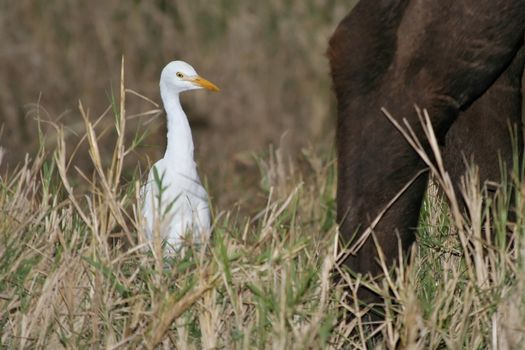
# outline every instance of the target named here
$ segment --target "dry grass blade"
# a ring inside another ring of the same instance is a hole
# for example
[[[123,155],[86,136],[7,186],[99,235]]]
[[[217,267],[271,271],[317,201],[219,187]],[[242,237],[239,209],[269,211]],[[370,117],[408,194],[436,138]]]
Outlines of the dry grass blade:
[[[375,228],[381,219],[391,207],[400,197],[420,176],[428,171],[427,169],[423,169],[418,172],[412,179],[405,184],[402,188],[389,202],[380,212],[375,218],[372,222],[352,245],[349,249],[341,252],[337,260],[343,263],[350,254],[355,254],[365,243],[373,233],[374,228]]]
[[[398,129],[415,151],[430,169],[434,179],[438,182],[440,187],[447,197],[452,217],[463,247],[463,251],[468,254],[469,251],[467,234],[465,228],[464,218],[460,209],[460,203],[449,175],[445,169],[438,141],[433,129],[431,120],[426,110],[422,110],[416,107],[417,114],[425,137],[424,140],[429,144],[429,151],[423,144],[415,132],[406,119],[403,118],[404,128],[400,125],[394,117],[389,114],[387,110],[383,108],[382,111],[392,124]],[[474,269],[468,257],[466,257],[467,267],[470,275],[474,277]],[[432,157],[428,154],[430,150]]]
[[[168,296],[165,302],[159,305],[159,308],[157,318],[153,320],[148,332],[146,333],[145,344],[148,349],[154,349],[164,338],[172,323],[193,305],[199,299],[207,292],[214,287],[214,283],[219,279],[219,275],[216,276],[207,281],[200,281],[198,286],[193,290],[189,292],[181,298],[175,295]]]

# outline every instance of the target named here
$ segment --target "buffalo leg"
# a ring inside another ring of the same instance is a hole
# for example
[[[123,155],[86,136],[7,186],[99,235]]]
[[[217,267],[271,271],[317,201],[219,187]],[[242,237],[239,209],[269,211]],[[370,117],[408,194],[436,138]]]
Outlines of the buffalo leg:
[[[512,63],[491,87],[464,112],[462,112],[447,134],[444,149],[444,159],[446,168],[455,186],[459,199],[461,178],[466,173],[466,163],[475,163],[479,170],[480,183],[490,182],[501,183],[500,159],[503,163],[509,175],[512,171],[513,161],[513,152],[517,151],[519,156],[523,155],[522,114],[522,78],[525,59],[525,48],[522,47]],[[517,129],[515,142],[517,149],[513,150],[510,126]]]
[[[398,256],[398,241],[405,252],[413,242],[421,203],[427,180],[425,175],[415,177],[425,166],[400,134],[379,110],[384,106],[396,119],[407,118],[420,139],[424,139],[413,104],[427,109],[441,143],[462,109],[466,109],[487,90],[508,67],[522,44],[525,22],[525,0],[461,0],[414,0],[410,1],[361,1],[341,23],[331,39],[328,53],[338,108],[337,131],[338,179],[337,197],[338,219],[343,240],[347,242],[360,235],[407,183],[412,183],[384,214],[373,232],[390,266]],[[374,242],[369,238],[362,248],[345,262],[349,268],[358,273],[381,274]]]

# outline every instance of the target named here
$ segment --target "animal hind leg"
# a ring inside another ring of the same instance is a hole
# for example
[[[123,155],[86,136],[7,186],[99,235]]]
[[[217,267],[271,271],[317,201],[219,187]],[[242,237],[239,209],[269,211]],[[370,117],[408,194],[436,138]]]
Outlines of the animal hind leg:
[[[525,60],[525,47],[522,47],[510,65],[491,87],[485,93],[460,115],[450,129],[446,136],[443,159],[448,172],[455,187],[457,198],[461,198],[461,177],[465,175],[467,168],[467,164],[474,164],[478,167],[480,184],[486,185],[488,190],[492,192],[495,188],[490,184],[498,184],[507,179],[501,179],[500,159],[505,169],[507,174],[512,174],[514,162],[513,156],[517,154],[519,162],[523,153],[522,93],[522,79]]]

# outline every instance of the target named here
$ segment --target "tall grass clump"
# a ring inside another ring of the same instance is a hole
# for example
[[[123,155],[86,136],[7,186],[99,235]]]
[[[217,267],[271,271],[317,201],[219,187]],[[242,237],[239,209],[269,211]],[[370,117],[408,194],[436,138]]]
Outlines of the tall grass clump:
[[[281,149],[271,149],[267,156],[257,158],[260,171],[258,194],[266,200],[255,215],[245,218],[238,210],[214,211],[212,237],[200,247],[189,247],[175,256],[162,257],[145,239],[140,216],[140,168],[123,177],[125,163],[142,139],[141,133],[130,139],[125,136],[130,115],[126,110],[130,99],[142,97],[124,86],[123,71],[120,84],[108,108],[95,119],[81,102],[76,116],[83,122],[80,147],[87,147],[92,172],[74,166],[77,147],[67,147],[63,125],[52,124],[57,145],[50,150],[44,145],[0,180],[0,346],[8,348],[82,348],[279,349],[360,348],[398,349],[519,348],[523,340],[523,202],[519,161],[508,183],[500,185],[495,195],[488,196],[472,167],[462,184],[464,207],[454,193],[440,159],[428,118],[422,118],[434,156],[430,157],[407,126],[398,126],[428,164],[434,180],[425,200],[418,240],[408,262],[402,260],[378,282],[364,276],[350,276],[338,262],[348,251],[340,249],[334,217],[335,173],[333,155],[318,156],[318,150],[304,150],[299,162],[290,160]],[[385,319],[370,326],[367,306],[359,305],[353,297],[363,283],[373,288],[385,298]],[[102,155],[99,142],[112,142],[111,154]],[[509,221],[509,207],[517,218]],[[332,278],[341,272],[343,279]]]
[[[94,116],[102,114],[106,107],[111,83],[118,88],[118,65],[121,54],[127,57],[127,80],[134,89],[156,101],[160,100],[158,83],[161,69],[172,60],[181,59],[190,63],[222,89],[216,97],[197,92],[181,97],[196,141],[196,155],[202,160],[202,173],[215,174],[208,190],[213,195],[220,193],[215,202],[220,208],[241,202],[245,211],[254,214],[257,208],[249,206],[256,193],[251,191],[249,186],[257,181],[257,165],[252,161],[251,154],[267,147],[269,143],[277,144],[285,131],[287,136],[282,144],[282,153],[296,154],[304,145],[326,139],[332,132],[327,121],[333,119],[328,64],[325,54],[328,39],[338,23],[351,8],[356,0],[251,1],[233,0],[224,1],[192,0],[171,1],[57,0],[51,3],[41,0],[19,0],[0,2],[0,81],[17,83],[0,85],[0,123],[5,125],[4,133],[0,133],[0,146],[7,150],[0,172],[9,164],[22,161],[26,152],[36,152],[40,144],[32,117],[38,109],[42,117],[64,126],[66,146],[72,150],[83,136],[84,124],[76,112],[79,98]],[[149,132],[140,145],[140,151],[126,157],[125,171],[140,162],[145,166],[149,158],[160,159],[166,132],[162,118],[150,115],[128,119],[127,138],[133,138],[136,130],[147,123]],[[86,148],[81,147],[73,164],[88,172],[93,170]],[[111,138],[102,138],[98,144],[103,161],[113,152]],[[129,99],[129,110],[149,109],[149,103],[141,99]],[[112,118],[103,118],[98,127],[112,128]],[[51,131],[46,134],[46,141],[50,147],[57,136]]]
[[[124,181],[122,176],[123,164],[140,139],[126,140],[126,96],[135,97],[133,91],[124,89],[123,80],[114,102],[100,117],[92,120],[87,109],[80,103],[79,114],[85,129],[82,141],[87,145],[94,170],[89,174],[71,165],[76,150],[67,149],[62,126],[54,124],[57,147],[49,152],[43,146],[39,152],[1,179],[0,266],[1,344],[8,348],[149,347],[213,348],[217,347],[260,348],[274,343],[286,347],[301,344],[328,344],[330,331],[334,327],[335,313],[327,312],[332,302],[329,276],[333,263],[333,169],[327,161],[311,157],[310,168],[319,174],[315,181],[302,181],[291,165],[275,152],[276,158],[259,161],[264,172],[261,190],[267,197],[267,205],[253,218],[244,218],[235,212],[215,213],[213,237],[203,248],[188,249],[179,255],[165,258],[151,250],[144,238],[139,211],[140,175]],[[103,137],[112,137],[114,144],[110,162],[104,162],[98,144]],[[114,130],[99,127],[103,118],[114,119]],[[303,198],[310,204],[306,206],[299,205]]]

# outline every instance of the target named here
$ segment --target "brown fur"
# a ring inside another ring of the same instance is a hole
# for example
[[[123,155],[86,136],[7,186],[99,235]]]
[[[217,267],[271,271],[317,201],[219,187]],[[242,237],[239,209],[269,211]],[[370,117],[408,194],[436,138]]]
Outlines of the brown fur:
[[[464,171],[463,157],[473,157],[479,166],[482,180],[499,180],[498,151],[507,163],[511,164],[511,145],[508,130],[508,121],[521,126],[521,78],[524,62],[523,37],[525,29],[525,0],[379,0],[359,2],[348,16],[342,21],[330,40],[328,53],[338,109],[337,130],[338,178],[337,198],[339,223],[343,240],[348,242],[356,233],[360,234],[396,194],[425,166],[400,134],[380,111],[383,106],[397,119],[407,118],[420,139],[424,139],[413,104],[427,109],[443,149],[446,164],[456,182]],[[422,174],[385,214],[373,231],[390,265],[397,258],[398,246],[397,232],[405,253],[414,240],[414,232],[428,176]],[[381,274],[373,241],[369,239],[361,250],[345,262],[353,271],[377,276]]]

